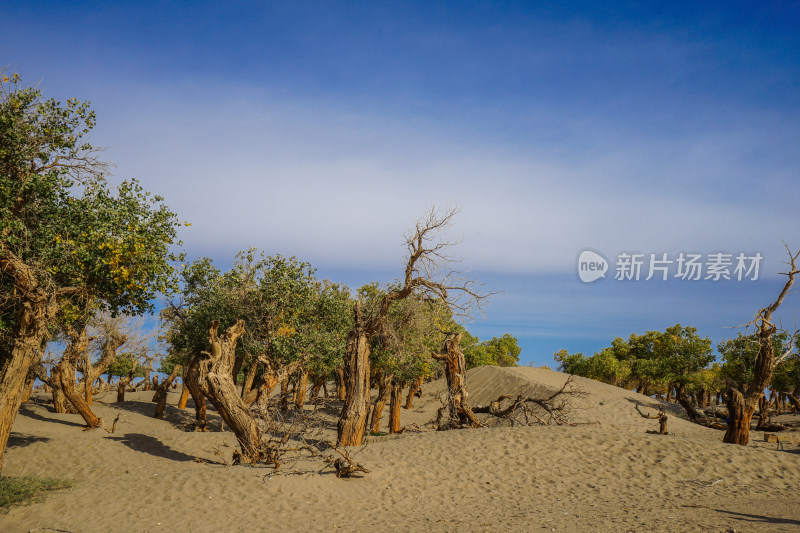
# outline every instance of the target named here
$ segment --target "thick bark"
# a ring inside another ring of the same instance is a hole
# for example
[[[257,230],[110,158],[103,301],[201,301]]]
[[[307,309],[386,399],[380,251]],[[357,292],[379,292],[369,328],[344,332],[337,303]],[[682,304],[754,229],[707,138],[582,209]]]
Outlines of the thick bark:
[[[294,397],[294,404],[296,409],[302,409],[304,404],[308,381],[308,370],[304,368],[300,370],[298,378],[298,382],[295,388]]]
[[[202,388],[200,384],[200,356],[195,356],[188,365],[184,377],[184,382],[192,397],[195,404],[195,416],[194,431],[205,431],[206,427],[206,403]]]
[[[185,377],[184,379],[181,394],[177,407],[182,410],[186,408],[189,396],[189,390],[185,382]]]
[[[796,260],[800,253],[794,256],[790,253],[790,269],[786,274],[788,278],[780,294],[772,304],[760,310],[754,322],[759,344],[759,348],[755,362],[753,375],[750,381],[740,390],[730,384],[726,401],[729,413],[728,427],[722,442],[743,445],[748,444],[751,419],[759,401],[772,378],[775,365],[775,357],[772,336],[777,330],[776,326],[771,322],[772,314],[778,309],[794,282],[795,276],[799,272],[796,266]]]
[[[370,365],[369,356],[370,352],[368,334],[361,307],[361,302],[356,302],[354,306],[355,326],[348,339],[344,360],[344,378],[346,394],[340,418],[337,427],[337,441],[340,446],[357,446],[362,445],[365,431],[370,400]]]
[[[170,386],[177,377],[181,369],[181,365],[174,365],[172,372],[158,388],[153,400],[157,404],[154,417],[158,419],[163,419],[163,414],[166,404],[168,390]]]
[[[256,421],[249,408],[240,397],[232,375],[236,342],[245,332],[243,320],[239,320],[220,337],[218,333],[219,321],[214,321],[209,327],[208,336],[211,347],[210,353],[198,358],[199,366],[199,383],[203,393],[215,407],[225,423],[235,434],[241,449],[240,461],[244,463],[257,463],[262,455],[260,435]]]
[[[752,417],[757,405],[757,399],[746,398],[738,389],[731,387],[728,392],[728,397],[726,403],[729,412],[728,421],[728,428],[722,442],[744,445],[747,445],[749,441],[749,434]]]
[[[389,430],[389,434],[400,433],[403,431],[400,427],[400,413],[402,398],[402,390],[405,384],[401,382],[393,382],[391,389],[390,411]]]
[[[406,409],[411,409],[413,406],[413,401],[414,397],[418,395],[419,391],[421,391],[421,387],[423,379],[421,376],[414,381],[409,389],[406,401],[404,407]]]
[[[97,428],[102,426],[103,422],[101,418],[97,417],[85,400],[82,394],[76,390],[75,385],[76,381],[75,368],[72,360],[68,358],[63,358],[59,365],[60,369],[59,374],[59,380],[65,396],[72,406],[81,416],[87,424],[87,428]]]
[[[482,425],[475,415],[468,403],[468,396],[466,388],[466,365],[463,353],[459,345],[463,334],[450,334],[444,343],[442,351],[432,356],[444,362],[444,368],[448,386],[448,398],[447,409],[449,416],[449,421],[441,429],[446,429],[467,426],[478,427]]]
[[[378,385],[378,395],[372,406],[370,424],[371,432],[376,433],[380,433],[380,424],[383,410],[390,397],[392,391],[391,382],[393,378],[393,375],[385,375],[381,374]]]
[[[31,366],[31,370],[34,374],[44,385],[45,392],[51,392],[54,409],[55,413],[67,413],[65,402],[66,400],[63,393],[58,376],[58,365],[52,367],[49,377],[42,363]]]
[[[55,315],[57,304],[55,298],[40,288],[34,272],[11,252],[0,246],[0,270],[15,279],[15,290],[21,297],[16,303],[15,318],[15,328],[11,351],[5,354],[0,354],[0,473],[2,470],[3,460],[11,430],[21,403],[25,379],[31,366],[40,356],[44,341],[48,333],[48,325]]]

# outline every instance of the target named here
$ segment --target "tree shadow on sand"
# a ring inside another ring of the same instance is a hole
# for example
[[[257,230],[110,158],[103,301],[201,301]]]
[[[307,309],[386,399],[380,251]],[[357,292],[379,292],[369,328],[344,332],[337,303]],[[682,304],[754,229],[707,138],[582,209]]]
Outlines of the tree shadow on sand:
[[[795,525],[800,526],[800,520],[786,518],[765,516],[763,515],[743,513],[721,509],[715,509],[717,512],[727,514],[736,519],[748,522],[771,524],[778,524]]]
[[[187,409],[179,409],[173,405],[166,405],[163,416],[163,420],[171,424],[178,429],[192,431],[193,426],[195,419],[195,411],[193,402],[191,399],[187,404]],[[106,405],[117,409],[140,414],[153,419],[155,411],[156,404],[148,401],[131,400],[127,401],[109,403]],[[208,428],[210,430],[215,427],[220,427],[222,423],[222,419],[213,410],[213,406],[209,405],[206,416]]]
[[[53,439],[46,437],[30,435],[25,435],[17,433],[12,432],[8,440],[7,448],[14,448],[25,447],[31,444],[38,442],[47,442]]]
[[[19,410],[19,413],[26,417],[46,422],[60,423],[61,424],[78,427],[85,427],[87,424],[80,422],[74,422],[54,417],[49,417],[45,416],[39,412],[37,412],[40,408],[45,410],[47,414],[56,415],[53,409],[49,406],[40,405],[36,407],[30,406],[26,404],[22,404]],[[74,416],[80,419],[80,415],[75,414]]]
[[[151,436],[138,433],[130,433],[123,436],[106,436],[107,439],[118,441],[135,451],[177,461],[195,461],[195,457],[174,450],[157,439]]]

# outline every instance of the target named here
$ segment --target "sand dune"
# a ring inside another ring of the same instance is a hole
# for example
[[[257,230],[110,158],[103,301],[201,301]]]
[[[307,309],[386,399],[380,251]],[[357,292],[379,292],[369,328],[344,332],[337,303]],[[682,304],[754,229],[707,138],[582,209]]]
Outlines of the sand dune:
[[[585,424],[572,427],[500,427],[440,432],[425,430],[424,424],[435,417],[443,382],[428,383],[411,411],[403,410],[401,422],[410,429],[401,436],[370,437],[367,446],[354,452],[355,459],[372,471],[360,479],[339,480],[317,459],[301,459],[276,472],[268,467],[223,466],[237,444],[231,432],[220,432],[220,419],[210,410],[208,433],[188,432],[194,411],[176,409],[177,394],[171,392],[165,420],[152,419],[151,393],[130,393],[128,402],[116,404],[114,394],[100,395],[93,405],[108,422],[121,415],[115,432],[82,430],[79,416],[54,414],[46,404],[25,404],[15,424],[5,463],[5,476],[32,473],[72,479],[75,488],[49,495],[45,502],[15,508],[0,517],[0,531],[136,532],[141,531],[272,531],[279,527],[305,531],[658,531],[800,531],[800,458],[794,445],[781,452],[761,441],[761,433],[753,432],[749,447],[722,444],[722,433],[670,416],[668,436],[645,433],[658,427],[657,421],[642,419],[633,405],[656,406],[655,400],[615,387],[576,377],[575,384],[587,393],[573,411],[573,420]],[[546,369],[481,367],[467,374],[471,404],[485,404],[503,394],[543,394],[562,385],[567,376]],[[323,438],[334,439],[337,401],[319,413],[326,425]]]

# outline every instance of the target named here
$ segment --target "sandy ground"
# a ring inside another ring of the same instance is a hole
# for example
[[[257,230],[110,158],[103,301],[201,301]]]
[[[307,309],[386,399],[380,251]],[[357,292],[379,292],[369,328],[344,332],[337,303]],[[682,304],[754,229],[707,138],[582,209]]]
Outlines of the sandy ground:
[[[72,479],[75,488],[50,494],[44,502],[17,507],[0,517],[0,531],[138,532],[163,531],[177,532],[264,531],[287,528],[299,531],[474,531],[497,532],[559,531],[800,532],[800,449],[790,444],[781,452],[755,431],[747,448],[722,444],[722,434],[670,415],[668,436],[649,434],[659,423],[639,417],[633,405],[656,406],[657,401],[619,388],[576,377],[575,384],[586,393],[573,412],[573,420],[586,424],[569,427],[497,427],[441,432],[425,430],[424,424],[436,416],[442,382],[427,384],[412,410],[403,410],[401,423],[410,426],[404,435],[371,437],[365,447],[354,450],[353,458],[371,471],[367,476],[345,480],[337,479],[318,457],[287,461],[278,472],[269,467],[225,466],[237,442],[211,409],[207,433],[189,431],[194,409],[177,410],[177,392],[170,393],[165,420],[153,419],[152,392],[130,393],[126,402],[117,405],[114,393],[97,396],[93,407],[108,422],[121,415],[114,434],[105,430],[83,431],[79,416],[54,414],[46,403],[24,404],[14,425],[3,475],[37,474]],[[482,367],[467,374],[472,405],[484,404],[504,393],[541,394],[564,383],[565,375],[547,369]],[[323,425],[322,438],[333,439],[340,402],[331,401],[315,414]]]

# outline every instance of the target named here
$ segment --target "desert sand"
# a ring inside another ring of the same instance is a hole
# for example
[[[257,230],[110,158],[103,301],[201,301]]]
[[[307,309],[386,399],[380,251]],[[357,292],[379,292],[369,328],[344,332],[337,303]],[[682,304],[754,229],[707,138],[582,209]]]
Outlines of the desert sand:
[[[113,435],[106,430],[83,431],[79,415],[54,414],[43,393],[37,396],[40,403],[23,404],[14,426],[5,461],[4,475],[36,474],[71,479],[74,488],[48,494],[44,502],[19,506],[0,516],[0,531],[138,532],[337,531],[521,532],[536,531],[800,532],[800,448],[790,444],[781,452],[754,430],[748,447],[722,444],[722,432],[698,426],[680,418],[680,407],[669,404],[668,436],[646,433],[658,429],[658,421],[640,418],[633,406],[653,413],[658,401],[623,389],[576,377],[575,384],[586,393],[571,415],[577,426],[494,427],[436,432],[425,428],[440,406],[441,381],[426,384],[413,409],[401,411],[401,424],[409,426],[405,434],[369,437],[367,446],[353,450],[353,458],[371,471],[361,477],[340,480],[318,457],[289,460],[278,471],[266,466],[225,466],[237,444],[233,433],[221,430],[220,418],[209,409],[209,432],[191,432],[192,402],[186,410],[177,410],[178,391],[171,392],[164,421],[153,418],[152,392],[128,393],[126,402],[118,404],[114,392],[97,395],[93,407],[107,423],[120,416]],[[485,404],[502,394],[543,394],[562,385],[567,376],[547,369],[480,367],[467,373],[471,405]],[[334,441],[339,402],[331,400],[317,414],[326,425],[323,437]]]

